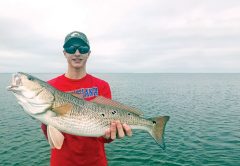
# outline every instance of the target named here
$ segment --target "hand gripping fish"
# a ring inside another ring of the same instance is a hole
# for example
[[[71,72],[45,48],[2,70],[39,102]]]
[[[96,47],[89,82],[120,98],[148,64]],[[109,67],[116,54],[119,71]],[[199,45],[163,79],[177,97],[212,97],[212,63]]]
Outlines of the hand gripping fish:
[[[47,132],[49,144],[53,148],[61,149],[64,139],[62,132],[80,136],[99,137],[104,135],[106,130],[110,127],[110,123],[115,120],[120,120],[121,123],[126,123],[133,129],[140,129],[148,132],[163,149],[165,148],[164,139],[164,134],[165,126],[170,116],[159,116],[152,118],[146,119],[141,116],[144,114],[135,108],[127,106],[115,101],[99,96],[89,102],[75,96],[69,93],[65,93],[58,90],[51,86],[47,83],[35,77],[25,73],[19,72],[13,76],[11,85],[6,88],[15,95],[19,103],[27,114],[47,125]]]

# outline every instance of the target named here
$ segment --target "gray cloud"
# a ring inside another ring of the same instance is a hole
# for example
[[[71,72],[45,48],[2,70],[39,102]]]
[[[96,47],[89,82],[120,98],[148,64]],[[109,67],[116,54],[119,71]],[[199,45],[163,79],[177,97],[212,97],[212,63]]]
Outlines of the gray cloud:
[[[0,72],[15,71],[20,69],[39,72],[64,72],[66,67],[65,59],[62,54],[62,43],[64,38],[67,33],[73,30],[80,30],[85,32],[89,36],[92,50],[92,54],[89,60],[88,69],[91,72],[240,72],[239,59],[240,50],[239,46],[240,40],[240,2],[236,0],[205,0],[201,1],[193,0],[187,0],[179,1],[175,0],[167,1],[150,0],[136,1],[103,1],[94,3],[89,1],[83,4],[81,2],[73,0],[71,5],[65,1],[61,1],[54,9],[50,7],[55,5],[53,0],[48,6],[44,5],[47,1],[40,2],[36,5],[30,1],[27,2],[29,7],[24,8],[26,13],[20,13],[16,16],[19,11],[18,7],[14,6],[10,6],[12,11],[17,10],[13,15],[4,13],[5,9],[1,10],[0,14],[0,55],[1,59],[0,66]],[[25,15],[34,11],[36,16]]]
[[[60,42],[55,39],[49,38],[45,36],[42,36],[36,32],[33,31],[28,25],[23,23],[23,24],[19,21],[18,20],[2,18],[0,16],[0,34],[1,32],[0,48],[2,49],[11,51],[12,50],[36,54],[43,54],[52,55],[56,53],[57,51],[57,46],[56,44]]]

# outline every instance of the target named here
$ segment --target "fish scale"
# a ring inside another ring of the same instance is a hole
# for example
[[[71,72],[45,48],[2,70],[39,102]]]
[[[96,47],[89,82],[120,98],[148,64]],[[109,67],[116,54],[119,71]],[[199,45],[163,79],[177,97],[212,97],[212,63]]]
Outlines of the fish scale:
[[[101,136],[97,134],[100,129],[100,133],[104,133],[105,131],[113,120],[119,120],[123,123],[125,123],[129,125],[133,128],[142,128],[135,125],[144,126],[147,128],[151,128],[153,125],[152,121],[146,120],[138,116],[123,110],[116,109],[110,108],[112,107],[106,108],[109,106],[104,106],[100,107],[93,103],[81,102],[81,104],[85,105],[82,107],[74,107],[69,114],[63,115],[70,119],[74,119],[78,120],[77,123],[79,128],[81,125],[81,130],[77,130],[84,132],[78,134],[82,135],[87,132],[90,134],[87,136]],[[95,125],[91,125],[91,122],[94,122]],[[87,128],[85,124],[89,124]],[[64,105],[65,102],[60,103]],[[80,104],[75,103],[78,105]],[[58,105],[60,104],[55,104]],[[83,108],[81,109],[78,108]]]

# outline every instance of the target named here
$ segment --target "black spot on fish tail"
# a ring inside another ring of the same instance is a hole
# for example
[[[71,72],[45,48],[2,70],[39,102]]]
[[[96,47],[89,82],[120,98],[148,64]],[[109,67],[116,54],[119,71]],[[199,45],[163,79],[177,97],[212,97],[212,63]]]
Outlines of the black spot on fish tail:
[[[33,77],[29,75],[27,78],[29,79],[27,80],[34,80],[34,78]]]
[[[152,128],[149,131],[150,134],[158,144],[159,144],[162,149],[165,149],[164,137],[164,133],[166,125],[166,124],[168,121],[170,117],[168,116],[161,116],[157,117],[149,118],[153,124]]]

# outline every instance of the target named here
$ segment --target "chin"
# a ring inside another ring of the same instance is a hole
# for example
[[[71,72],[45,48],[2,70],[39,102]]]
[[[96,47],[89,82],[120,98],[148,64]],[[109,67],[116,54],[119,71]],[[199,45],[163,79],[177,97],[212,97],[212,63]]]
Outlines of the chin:
[[[72,67],[76,69],[80,69],[86,67],[82,65],[73,65]]]
[[[71,66],[74,68],[80,69],[85,67],[85,64],[72,64]]]
[[[69,61],[69,66],[71,66],[73,68],[78,69],[85,68],[86,64],[86,60],[85,62],[83,61],[77,63],[72,61]]]

